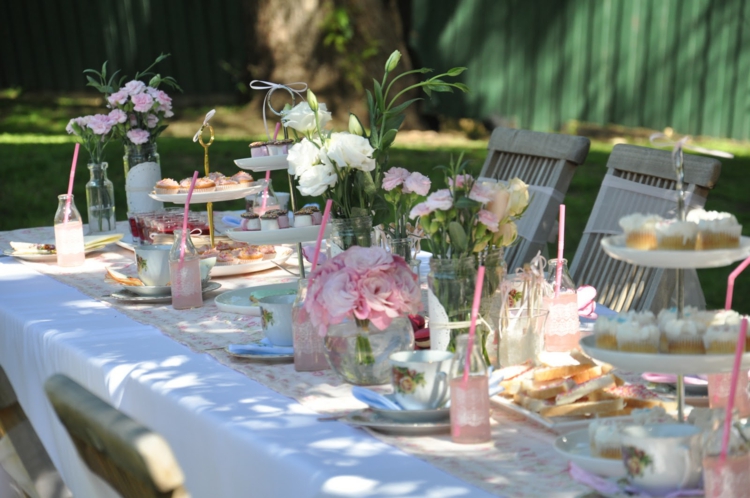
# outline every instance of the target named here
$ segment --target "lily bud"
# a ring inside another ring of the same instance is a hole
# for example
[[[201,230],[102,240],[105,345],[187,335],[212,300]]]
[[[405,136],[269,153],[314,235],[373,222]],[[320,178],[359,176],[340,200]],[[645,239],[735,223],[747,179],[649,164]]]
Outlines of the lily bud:
[[[366,138],[367,136],[363,126],[356,115],[350,112],[349,117],[348,129],[350,133],[356,135],[361,136]]]
[[[396,49],[390,56],[386,63],[385,68],[386,72],[390,72],[394,70],[397,66],[399,62],[401,57],[401,53]]]
[[[310,108],[313,112],[317,112],[318,110],[318,103],[317,98],[313,92],[309,89],[308,88],[307,95],[307,101],[310,107]]]

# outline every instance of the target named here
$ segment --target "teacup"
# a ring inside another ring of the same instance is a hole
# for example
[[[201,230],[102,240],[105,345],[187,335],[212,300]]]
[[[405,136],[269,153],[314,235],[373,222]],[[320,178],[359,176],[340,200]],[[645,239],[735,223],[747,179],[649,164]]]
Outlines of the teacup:
[[[702,473],[701,466],[700,429],[694,425],[674,423],[670,424],[656,424],[640,426],[627,426],[621,429],[621,447],[623,460],[630,483],[635,487],[649,494],[661,496],[678,490],[696,488],[700,485]]]
[[[259,303],[262,326],[265,336],[276,346],[293,346],[292,321],[292,305],[296,297],[294,294],[285,294],[268,296],[258,299]]]
[[[447,401],[449,393],[448,373],[453,353],[445,351],[422,350],[420,351],[405,351],[394,353],[389,357],[392,367],[392,381],[396,402],[406,410],[432,410],[440,407]]]
[[[169,253],[172,247],[168,245],[140,245],[135,247],[135,252],[138,276],[145,285],[150,286],[167,286],[170,281]]]
[[[215,257],[208,258],[202,259],[201,258],[199,268],[200,266],[201,281],[203,284],[207,283],[210,279],[210,271],[215,265],[217,258]]]

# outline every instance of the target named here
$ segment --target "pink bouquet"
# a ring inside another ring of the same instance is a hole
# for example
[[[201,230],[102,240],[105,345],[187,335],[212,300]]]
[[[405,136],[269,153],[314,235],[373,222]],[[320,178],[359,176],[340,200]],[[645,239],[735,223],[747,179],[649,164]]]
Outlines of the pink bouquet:
[[[320,335],[325,335],[328,326],[343,322],[346,318],[356,320],[358,324],[366,326],[369,322],[380,330],[386,329],[394,318],[415,313],[421,309],[421,292],[417,277],[400,256],[395,256],[378,247],[364,247],[354,246],[319,266],[310,276],[310,284],[304,306],[313,324],[319,328]]]

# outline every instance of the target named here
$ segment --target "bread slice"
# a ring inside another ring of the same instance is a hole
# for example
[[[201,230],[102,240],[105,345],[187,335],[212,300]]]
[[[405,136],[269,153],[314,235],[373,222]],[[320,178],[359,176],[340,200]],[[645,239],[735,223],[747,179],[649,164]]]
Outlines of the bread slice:
[[[529,397],[524,394],[519,393],[519,394],[514,395],[513,399],[514,403],[530,411],[538,413],[543,409],[547,408],[554,407],[554,405],[551,401],[547,400],[537,399]]]
[[[596,364],[593,359],[592,359],[580,350],[571,350],[569,354],[574,359],[581,365],[588,365],[595,366]]]
[[[550,399],[567,392],[576,387],[577,384],[571,379],[560,379],[541,383],[530,380],[524,381],[522,384],[522,388],[525,395],[531,398],[540,399]]]
[[[590,368],[572,376],[572,380],[574,380],[576,384],[581,384],[588,381],[601,376],[605,373],[602,367],[594,365],[590,367]]]
[[[588,381],[580,384],[568,392],[557,395],[555,401],[557,405],[564,405],[573,403],[581,398],[596,391],[610,387],[615,385],[614,377],[608,374]]]
[[[590,401],[575,403],[564,405],[555,405],[543,407],[539,410],[539,414],[546,417],[575,416],[598,414],[604,414],[612,412],[618,412],[624,409],[625,404],[623,399],[612,399],[614,400],[596,401]]]
[[[538,369],[534,372],[534,380],[539,381],[547,381],[571,377],[591,368],[590,365],[582,365],[570,365],[555,367],[549,367]]]
[[[602,394],[602,400],[604,397],[615,398],[622,398],[625,402],[627,407],[632,409],[641,408],[653,408],[659,406],[663,407],[667,412],[676,408],[676,402],[670,400],[666,400],[643,385],[635,384],[629,384],[620,386],[612,386],[604,390]]]

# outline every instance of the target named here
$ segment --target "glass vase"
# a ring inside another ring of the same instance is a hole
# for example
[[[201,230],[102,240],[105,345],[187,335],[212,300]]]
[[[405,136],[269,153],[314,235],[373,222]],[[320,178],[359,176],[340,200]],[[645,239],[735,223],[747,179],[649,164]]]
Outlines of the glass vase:
[[[86,193],[89,233],[94,234],[116,230],[115,212],[114,189],[112,182],[108,179],[107,174],[108,162],[92,163],[87,165],[90,172],[90,179],[86,186]]]
[[[441,259],[432,257],[430,261],[430,272],[428,276],[428,303],[430,323],[430,344],[432,350],[448,350],[454,353],[457,336],[468,332],[477,270],[475,257],[470,255],[460,258],[451,258]]]
[[[391,381],[391,365],[388,357],[395,352],[413,350],[414,340],[410,321],[405,317],[396,317],[385,330],[380,330],[367,321],[347,320],[339,324],[329,326],[324,341],[324,349],[326,357],[331,368],[347,382],[356,385],[377,385],[386,384]]]
[[[154,199],[149,196],[156,182],[162,179],[159,155],[156,142],[137,145],[125,142],[124,147],[124,155],[123,159],[126,182],[126,192],[128,213],[140,213],[163,210],[163,203]]]
[[[497,331],[499,323],[499,314],[501,309],[502,297],[499,291],[499,287],[507,272],[507,265],[504,259],[504,248],[491,248],[484,252],[477,255],[477,269],[480,265],[485,267],[485,273],[483,281],[482,294],[480,305],[480,313],[487,321],[490,327],[491,331]],[[487,355],[486,360],[492,357]]]
[[[372,218],[369,216],[364,216],[345,219],[330,219],[331,232],[328,239],[328,243],[331,258],[353,246],[370,247],[372,244]]]

